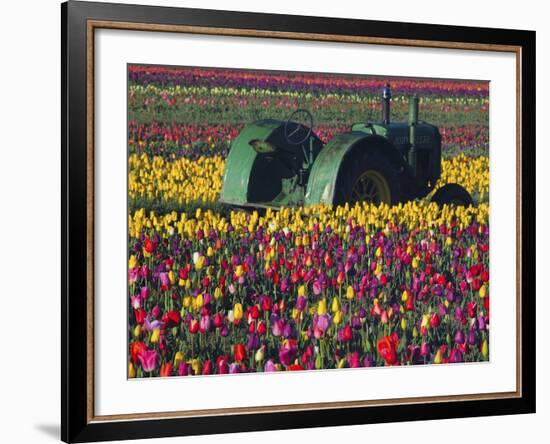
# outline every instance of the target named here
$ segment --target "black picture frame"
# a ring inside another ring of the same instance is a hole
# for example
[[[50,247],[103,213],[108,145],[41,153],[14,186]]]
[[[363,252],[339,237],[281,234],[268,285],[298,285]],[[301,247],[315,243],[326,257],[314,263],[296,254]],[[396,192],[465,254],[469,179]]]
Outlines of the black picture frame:
[[[62,228],[62,312],[61,439],[66,442],[81,442],[145,438],[313,427],[529,413],[535,412],[535,111],[535,31],[528,31],[404,23],[349,19],[268,14],[69,1],[61,5],[62,139]],[[523,294],[520,323],[521,395],[509,398],[469,400],[348,408],[330,408],[262,413],[243,413],[227,415],[140,419],[136,420],[96,421],[89,414],[90,404],[88,378],[91,371],[88,358],[91,319],[86,295],[89,290],[89,264],[88,231],[89,211],[87,174],[89,166],[87,147],[90,136],[87,131],[88,110],[87,105],[87,24],[90,20],[237,29],[339,36],[368,36],[373,38],[422,41],[455,42],[491,45],[510,45],[520,48],[521,64],[518,74],[521,78],[521,114],[528,117],[521,119],[521,136],[518,143],[521,169],[521,182],[518,196],[521,215],[520,249],[521,279],[519,291]]]

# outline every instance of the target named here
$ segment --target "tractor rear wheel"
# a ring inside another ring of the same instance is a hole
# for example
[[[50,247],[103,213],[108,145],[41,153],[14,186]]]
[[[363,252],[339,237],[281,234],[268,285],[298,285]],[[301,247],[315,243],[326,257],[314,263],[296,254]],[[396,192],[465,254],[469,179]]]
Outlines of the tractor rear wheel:
[[[353,205],[357,202],[367,202],[377,204],[384,203],[391,205],[399,202],[400,196],[400,189],[399,185],[398,172],[383,155],[376,151],[370,151],[357,158],[353,158],[344,163],[340,176],[336,195],[338,204],[342,204],[347,202]]]
[[[466,189],[461,186],[457,184],[453,183],[454,184],[447,184],[437,190],[431,199],[431,202],[436,202],[439,206],[443,206],[444,204],[460,206],[468,206],[473,205],[473,201],[470,195]]]

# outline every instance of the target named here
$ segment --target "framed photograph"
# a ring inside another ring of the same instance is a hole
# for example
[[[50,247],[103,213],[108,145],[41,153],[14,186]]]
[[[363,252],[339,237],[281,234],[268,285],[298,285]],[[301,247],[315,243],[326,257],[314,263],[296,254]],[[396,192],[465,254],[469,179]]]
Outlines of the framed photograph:
[[[526,413],[535,412],[535,32],[525,31],[69,1],[62,6],[62,440],[78,442]]]

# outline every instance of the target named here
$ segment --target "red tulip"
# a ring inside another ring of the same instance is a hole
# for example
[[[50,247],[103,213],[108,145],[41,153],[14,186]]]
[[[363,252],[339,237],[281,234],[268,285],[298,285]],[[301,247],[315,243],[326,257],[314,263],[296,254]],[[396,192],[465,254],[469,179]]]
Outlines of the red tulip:
[[[437,313],[433,313],[433,314],[430,319],[430,326],[433,328],[437,328],[440,324],[440,319]]]
[[[353,338],[353,334],[351,326],[348,324],[346,324],[343,329],[342,333],[342,337],[343,341],[348,342],[352,340]]]
[[[257,333],[260,335],[265,335],[267,330],[267,329],[266,325],[264,321],[260,321],[258,324],[257,329]]]
[[[178,326],[181,321],[181,316],[178,310],[174,309],[163,316],[162,320],[166,325],[169,328],[173,327]]]
[[[246,359],[246,351],[245,346],[241,343],[239,343],[234,345],[234,358],[236,362],[241,362]]]
[[[207,375],[211,374],[212,368],[212,364],[211,360],[207,360],[203,363],[202,370],[202,375]]]
[[[292,364],[285,367],[290,371],[300,371],[305,370],[303,366],[299,364]]]
[[[385,336],[378,340],[377,345],[377,350],[381,357],[385,360],[387,365],[394,365],[397,361],[397,355],[396,351],[399,344],[399,338],[395,332],[389,336]]]
[[[156,245],[148,238],[146,238],[144,242],[144,248],[146,252],[150,254],[153,253],[156,247]]]
[[[147,347],[143,342],[139,341],[134,341],[130,346],[130,350],[131,358],[134,363],[134,364],[138,364],[139,362],[138,356],[144,353],[147,349]]]
[[[218,313],[216,313],[213,319],[214,325],[216,328],[220,328],[223,325],[224,321],[224,317],[222,314]]]
[[[161,366],[160,372],[160,376],[163,377],[167,377],[172,375],[172,364],[170,363],[163,363]]]
[[[469,303],[468,301],[467,307],[468,317],[470,318],[474,318],[476,317],[477,309],[477,303],[474,303],[470,301]]]
[[[142,308],[137,308],[139,309],[135,309],[134,312],[137,324],[143,324],[145,321],[147,315],[146,311]]]
[[[189,329],[190,333],[194,334],[198,332],[199,330],[200,325],[198,320],[194,319],[192,319],[189,324]]]

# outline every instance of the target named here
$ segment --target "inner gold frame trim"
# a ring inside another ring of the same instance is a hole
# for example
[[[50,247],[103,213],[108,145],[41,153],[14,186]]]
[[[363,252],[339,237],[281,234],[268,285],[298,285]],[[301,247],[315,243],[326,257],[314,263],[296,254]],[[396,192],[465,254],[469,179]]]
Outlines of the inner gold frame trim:
[[[522,280],[522,271],[521,267],[522,247],[521,233],[522,223],[521,205],[522,193],[521,187],[522,181],[521,149],[522,141],[522,79],[521,75],[522,59],[522,46],[461,42],[404,39],[275,31],[244,29],[138,23],[117,21],[87,20],[87,179],[87,372],[87,422],[91,423],[136,420],[267,413],[333,409],[415,404],[416,403],[434,403],[522,398],[522,352],[521,348],[522,298],[521,284]],[[195,34],[333,42],[430,48],[455,49],[514,53],[516,57],[516,313],[516,390],[509,392],[486,393],[440,396],[395,398],[389,399],[297,404],[158,412],[106,415],[96,416],[94,410],[94,211],[94,31],[100,28],[137,31],[169,32]]]

